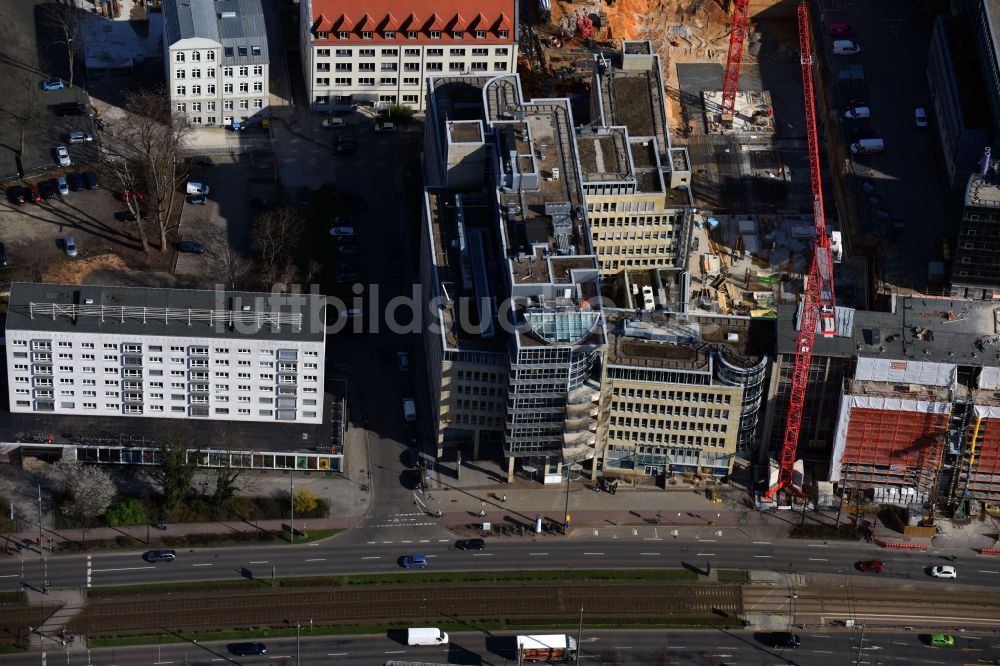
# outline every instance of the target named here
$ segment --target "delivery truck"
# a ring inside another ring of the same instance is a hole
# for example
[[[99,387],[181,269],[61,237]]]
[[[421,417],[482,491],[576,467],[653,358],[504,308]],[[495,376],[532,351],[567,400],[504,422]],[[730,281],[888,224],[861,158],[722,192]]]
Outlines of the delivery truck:
[[[541,661],[564,661],[575,660],[577,649],[576,640],[565,634],[557,635],[525,635],[516,637],[517,647],[518,664]]]
[[[447,633],[437,628],[409,628],[407,631],[407,644],[411,646],[427,646],[444,645],[449,642],[449,637]]]

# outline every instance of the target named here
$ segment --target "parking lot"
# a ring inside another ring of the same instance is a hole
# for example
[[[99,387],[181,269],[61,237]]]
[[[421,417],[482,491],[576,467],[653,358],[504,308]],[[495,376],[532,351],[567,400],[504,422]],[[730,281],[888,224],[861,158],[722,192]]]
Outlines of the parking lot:
[[[859,228],[852,229],[854,242],[876,247],[875,275],[890,289],[926,289],[928,261],[942,260],[944,242],[957,226],[957,197],[947,184],[932,117],[931,127],[917,128],[914,117],[916,107],[931,109],[926,73],[931,21],[924,13],[887,0],[851,4],[850,12],[840,11],[844,3],[828,0],[824,26],[832,22],[849,22],[855,34],[851,37],[863,48],[860,54],[852,56],[831,55],[831,37],[825,34],[820,37],[831,79],[836,82],[833,102],[847,144],[864,137],[876,137],[884,140],[884,153],[854,156],[847,184],[857,193]],[[853,120],[842,118],[845,111],[856,101],[867,102],[871,117]]]

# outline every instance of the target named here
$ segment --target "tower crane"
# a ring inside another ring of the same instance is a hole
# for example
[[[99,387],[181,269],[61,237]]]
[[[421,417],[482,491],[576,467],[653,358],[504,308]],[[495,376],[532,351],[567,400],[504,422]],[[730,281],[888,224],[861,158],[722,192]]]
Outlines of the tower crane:
[[[833,270],[830,241],[827,235],[824,215],[812,69],[813,60],[809,28],[809,15],[806,0],[802,0],[797,9],[801,69],[815,235],[812,258],[805,285],[792,374],[789,404],[780,458],[779,476],[776,484],[764,494],[768,500],[786,487],[801,497],[801,491],[793,485],[793,469],[801,426],[808,379],[817,326],[824,337],[833,337],[836,331]]]
[[[739,80],[746,34],[749,0],[735,0],[729,46],[723,84],[721,108],[721,118],[724,123],[732,123],[735,115],[735,103]]]

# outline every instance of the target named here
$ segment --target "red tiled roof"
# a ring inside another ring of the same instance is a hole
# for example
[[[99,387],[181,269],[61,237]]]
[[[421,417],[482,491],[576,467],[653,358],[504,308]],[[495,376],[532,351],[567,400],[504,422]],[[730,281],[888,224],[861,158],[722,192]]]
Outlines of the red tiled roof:
[[[465,0],[439,0],[422,6],[400,0],[367,0],[363,3],[340,0],[313,0],[312,5],[314,14],[311,29],[314,38],[319,32],[327,33],[326,39],[320,41],[332,43],[360,41],[360,32],[373,32],[373,38],[367,41],[402,43],[413,41],[422,43],[430,41],[429,31],[441,32],[440,37],[433,42],[459,42],[475,44],[476,40],[473,34],[467,34],[460,40],[455,40],[451,33],[483,31],[487,33],[483,43],[513,42],[514,28],[511,18],[515,11],[514,0],[484,0],[472,6]],[[411,31],[419,32],[416,40],[409,40],[405,34]],[[346,40],[339,40],[338,32],[354,33]],[[393,39],[385,40],[384,31],[397,32]],[[507,36],[501,40],[499,31],[507,31]],[[395,17],[405,17],[400,21]]]

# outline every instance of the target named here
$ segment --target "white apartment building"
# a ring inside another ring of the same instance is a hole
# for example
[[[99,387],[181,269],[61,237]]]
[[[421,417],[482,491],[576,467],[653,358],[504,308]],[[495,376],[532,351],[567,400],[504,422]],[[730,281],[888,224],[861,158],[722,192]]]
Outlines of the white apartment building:
[[[317,295],[16,283],[12,285],[6,327],[6,359],[11,412],[68,415],[213,419],[261,422],[323,423],[325,325],[322,317],[324,297]]]
[[[165,0],[163,4],[164,22],[164,37],[163,42],[167,87],[174,110],[185,115],[194,126],[231,126],[233,122],[244,122],[266,117],[269,112],[269,61],[266,27],[260,0]]]
[[[376,0],[364,3],[354,3],[343,0],[300,0],[302,67],[312,109],[319,111],[348,110],[358,104],[387,105],[397,103],[407,105],[418,111],[424,110],[425,77],[460,74],[499,75],[516,71],[518,15],[515,0],[484,0],[478,3],[444,0],[432,3],[413,0]]]

